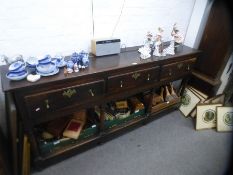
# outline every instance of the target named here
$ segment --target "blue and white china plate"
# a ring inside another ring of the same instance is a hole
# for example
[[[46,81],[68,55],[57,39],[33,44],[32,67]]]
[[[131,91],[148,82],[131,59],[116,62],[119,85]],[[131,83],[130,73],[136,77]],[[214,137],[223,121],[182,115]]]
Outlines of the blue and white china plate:
[[[54,71],[56,68],[56,67],[55,63],[51,62],[51,63],[44,65],[39,63],[36,67],[37,71],[43,74],[48,74],[54,72]]]
[[[44,76],[51,76],[57,74],[59,72],[59,68],[56,67],[56,69],[53,69],[55,70],[50,73],[45,73],[39,72],[37,69],[36,73],[39,75]]]
[[[13,63],[9,66],[8,70],[9,68],[9,71],[17,71],[15,70],[22,68],[20,67],[24,66],[24,63],[21,61],[17,61]]]
[[[26,70],[25,70],[23,74],[19,75],[12,74],[11,72],[8,72],[6,75],[7,78],[11,80],[16,81],[21,80],[27,77],[28,73]]]
[[[26,72],[26,70],[24,70],[17,72],[9,71],[8,74],[9,77],[16,77],[24,75]]]

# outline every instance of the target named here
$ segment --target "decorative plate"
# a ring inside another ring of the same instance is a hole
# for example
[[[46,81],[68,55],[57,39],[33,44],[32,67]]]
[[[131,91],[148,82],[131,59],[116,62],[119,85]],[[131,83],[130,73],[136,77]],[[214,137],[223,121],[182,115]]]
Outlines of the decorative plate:
[[[12,76],[12,73],[10,72],[7,73],[6,76],[8,79],[15,81],[21,80],[27,77],[28,73],[26,70],[25,70],[23,74],[16,76]]]
[[[54,71],[56,68],[56,67],[55,63],[52,62],[48,64],[43,65],[45,64],[41,64],[39,63],[36,67],[37,71],[43,74],[48,74],[54,72]]]
[[[10,77],[18,77],[24,75],[26,72],[25,68],[24,70],[17,72],[9,71],[7,75]]]
[[[55,67],[57,68],[53,69],[55,70],[50,73],[45,73],[39,72],[37,69],[36,73],[39,75],[44,76],[51,76],[57,74],[59,72],[59,68]]]

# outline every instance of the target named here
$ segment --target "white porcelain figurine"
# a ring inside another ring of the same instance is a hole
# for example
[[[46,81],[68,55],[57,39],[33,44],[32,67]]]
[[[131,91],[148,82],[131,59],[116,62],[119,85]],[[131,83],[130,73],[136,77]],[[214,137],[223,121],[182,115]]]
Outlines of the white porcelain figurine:
[[[155,46],[152,45],[154,44],[153,40],[153,36],[151,32],[149,31],[148,30],[146,37],[146,39],[144,45],[140,48],[138,50],[141,54],[140,53],[140,58],[145,59],[149,58],[150,56],[151,58],[151,48]]]
[[[158,56],[164,56],[166,55],[163,51],[162,39],[162,35],[164,30],[160,27],[159,26],[158,31],[155,37],[155,49],[153,55]]]
[[[173,31],[172,29],[171,36],[175,37],[174,38],[174,40],[176,44],[181,44],[183,41],[183,36],[179,31],[178,26],[177,28],[177,24],[176,22],[173,26]]]

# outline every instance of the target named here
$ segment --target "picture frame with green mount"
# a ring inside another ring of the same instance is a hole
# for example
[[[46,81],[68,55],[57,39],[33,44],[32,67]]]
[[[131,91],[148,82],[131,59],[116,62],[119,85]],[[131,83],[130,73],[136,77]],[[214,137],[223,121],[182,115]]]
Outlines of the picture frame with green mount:
[[[196,130],[208,129],[212,128],[216,128],[217,119],[217,115],[216,108],[222,106],[222,104],[199,104],[197,105],[197,109],[196,126]]]

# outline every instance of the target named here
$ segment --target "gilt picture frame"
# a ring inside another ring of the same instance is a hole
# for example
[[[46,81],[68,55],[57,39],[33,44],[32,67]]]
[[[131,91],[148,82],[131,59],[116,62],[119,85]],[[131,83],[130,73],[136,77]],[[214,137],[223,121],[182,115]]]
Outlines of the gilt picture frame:
[[[196,130],[208,129],[212,128],[216,128],[217,116],[216,108],[222,106],[222,104],[198,104],[197,107],[196,125]]]
[[[185,117],[187,117],[200,101],[200,97],[199,99],[190,89],[186,87],[183,94],[181,98],[181,107],[180,105],[179,109]]]
[[[224,104],[225,96],[225,94],[220,94],[215,96],[205,100],[204,103],[220,104]]]
[[[201,91],[197,89],[192,86],[189,86],[190,89],[200,96],[204,99],[207,99],[208,97],[208,95],[203,92],[201,92]]]
[[[199,104],[202,104],[206,99],[208,96],[205,94],[197,90],[191,86],[188,88],[201,100],[197,103]],[[197,114],[196,106],[191,112],[189,115],[194,118],[196,117],[196,112]]]
[[[233,107],[217,107],[217,131],[221,132],[225,132],[232,131],[233,129]]]

